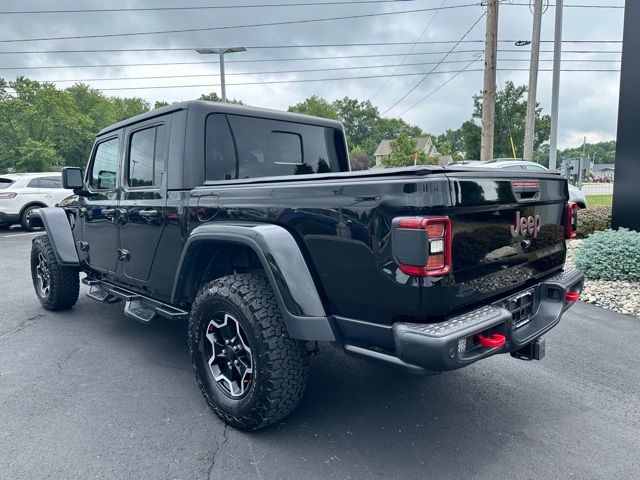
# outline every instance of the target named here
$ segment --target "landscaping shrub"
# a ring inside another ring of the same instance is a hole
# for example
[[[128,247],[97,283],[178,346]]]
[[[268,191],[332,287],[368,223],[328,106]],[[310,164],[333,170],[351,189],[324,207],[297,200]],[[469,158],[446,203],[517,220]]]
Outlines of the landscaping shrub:
[[[574,263],[584,273],[586,277],[592,279],[636,281],[640,279],[640,233],[623,228],[616,230],[607,230],[593,233],[589,238],[585,239],[574,254]]]
[[[598,206],[585,209],[580,209],[578,212],[578,217],[577,238],[586,238],[594,232],[601,231],[611,228],[611,214],[612,210],[611,206]]]

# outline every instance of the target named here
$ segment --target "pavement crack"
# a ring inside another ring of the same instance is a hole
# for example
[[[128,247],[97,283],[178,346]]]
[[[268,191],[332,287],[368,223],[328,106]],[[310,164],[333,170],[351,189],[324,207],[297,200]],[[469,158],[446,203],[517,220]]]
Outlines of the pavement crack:
[[[87,345],[87,343],[84,343],[69,351],[65,357],[57,363],[58,368],[62,371],[63,366],[68,362],[72,355],[80,350],[85,348]]]
[[[225,423],[222,433],[222,441],[218,443],[212,454],[211,463],[208,472],[207,478],[210,480],[216,463],[216,457],[222,448],[228,441],[228,431],[229,425]]]
[[[3,332],[0,332],[0,338],[6,337],[14,333],[17,333],[27,328],[32,324],[36,322],[39,318],[45,317],[46,314],[41,312],[35,315],[29,317],[24,320],[14,327],[7,330]]]

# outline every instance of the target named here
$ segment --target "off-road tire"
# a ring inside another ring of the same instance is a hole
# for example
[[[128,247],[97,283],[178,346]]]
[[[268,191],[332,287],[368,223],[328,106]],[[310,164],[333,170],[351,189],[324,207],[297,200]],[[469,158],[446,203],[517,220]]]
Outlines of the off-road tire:
[[[262,274],[250,273],[231,275],[214,280],[201,287],[192,306],[189,322],[189,347],[197,381],[206,400],[217,415],[224,421],[235,428],[246,431],[258,430],[281,420],[295,409],[303,395],[308,375],[308,354],[306,343],[289,337],[277,301],[266,277]],[[222,312],[232,315],[245,332],[253,359],[252,383],[244,396],[240,398],[231,398],[223,392],[214,379],[203,352],[209,320]]]
[[[29,221],[28,216],[31,211],[41,208],[43,208],[39,206],[31,206],[27,208],[26,208],[22,214],[21,213],[20,221],[20,225],[21,225],[23,230],[28,231],[35,231],[41,229],[39,228],[33,227]]]
[[[45,309],[53,311],[70,309],[77,301],[79,296],[79,271],[77,268],[60,265],[57,259],[48,235],[43,235],[33,238],[31,256],[31,270],[34,287],[36,294],[42,305]],[[38,284],[40,281],[37,274],[40,253],[46,261],[48,268],[49,290],[47,295],[43,294]]]

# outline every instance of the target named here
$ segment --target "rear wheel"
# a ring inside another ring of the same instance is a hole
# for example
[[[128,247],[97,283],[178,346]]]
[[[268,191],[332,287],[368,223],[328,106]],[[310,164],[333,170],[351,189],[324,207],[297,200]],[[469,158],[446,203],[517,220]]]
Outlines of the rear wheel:
[[[305,342],[293,339],[289,337],[272,290],[263,274],[237,274],[218,279],[202,286],[192,307],[189,325],[189,346],[197,380],[207,401],[217,415],[231,426],[243,430],[256,430],[277,422],[293,411],[298,404],[305,389],[308,372],[308,355]]]
[[[64,266],[59,264],[48,236],[44,235],[35,238],[32,243],[31,264],[32,279],[37,296],[44,308],[48,310],[63,310],[71,308],[77,301],[79,294],[79,272],[77,268]]]

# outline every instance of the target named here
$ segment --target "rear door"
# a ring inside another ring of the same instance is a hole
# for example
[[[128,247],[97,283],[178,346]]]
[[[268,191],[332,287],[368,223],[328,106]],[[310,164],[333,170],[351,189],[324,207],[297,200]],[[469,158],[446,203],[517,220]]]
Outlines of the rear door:
[[[84,227],[84,239],[86,243],[82,251],[86,251],[86,257],[90,266],[97,269],[112,272],[116,270],[118,258],[118,201],[119,185],[118,181],[121,152],[121,132],[99,139],[94,147],[89,170],[86,177],[87,188],[91,195],[83,198],[81,211]]]
[[[170,116],[163,116],[126,129],[127,143],[122,180],[122,194],[120,204],[121,219],[120,224],[120,239],[121,257],[123,261],[123,271],[126,276],[132,279],[144,281],[148,280],[155,255],[165,225],[166,203],[166,170],[170,122]]]
[[[47,206],[54,206],[64,198],[68,196],[70,193],[63,188],[61,176],[50,176],[48,177],[43,177],[39,178],[39,189],[42,200]]]

